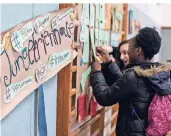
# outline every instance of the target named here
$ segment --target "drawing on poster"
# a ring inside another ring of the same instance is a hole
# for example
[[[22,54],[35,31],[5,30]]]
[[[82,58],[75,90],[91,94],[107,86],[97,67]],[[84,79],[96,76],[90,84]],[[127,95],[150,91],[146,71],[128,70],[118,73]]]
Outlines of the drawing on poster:
[[[39,82],[40,81],[46,76],[47,72],[47,63],[44,63],[40,68],[36,69],[36,80]]]
[[[39,33],[47,26],[48,26],[48,25],[50,22],[50,13],[46,14],[45,16],[39,17],[34,21],[33,25],[36,32]]]
[[[5,33],[5,34],[3,38],[3,46],[6,51],[10,46],[11,48],[11,34],[12,33],[9,32]]]
[[[19,32],[21,35],[23,43],[29,38],[30,38],[34,31],[32,22],[31,21],[29,22],[22,27],[19,31]]]
[[[20,31],[16,31],[12,33],[11,40],[13,49],[18,52],[22,51],[23,47],[23,43],[21,35],[19,32]]]
[[[52,24],[52,29],[57,29],[60,24],[65,20],[69,17],[67,16],[69,16],[73,13],[73,9],[72,8],[70,9],[64,13],[65,14],[59,15],[57,16],[52,19],[52,23],[51,26]]]
[[[9,103],[15,96],[16,95],[27,86],[33,82],[33,76],[30,76],[28,77],[23,80],[19,82],[10,84],[8,87],[7,86],[4,92],[4,99],[5,103]]]
[[[71,50],[67,50],[61,53],[54,53],[51,55],[50,56],[48,60],[48,68],[51,70],[53,70],[58,66],[62,64],[68,60],[69,60],[69,59],[71,56]]]

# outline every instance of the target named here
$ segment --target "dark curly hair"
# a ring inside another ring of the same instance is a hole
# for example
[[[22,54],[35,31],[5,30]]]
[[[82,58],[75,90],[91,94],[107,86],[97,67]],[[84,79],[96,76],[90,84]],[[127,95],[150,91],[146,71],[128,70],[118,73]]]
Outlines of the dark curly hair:
[[[135,39],[136,43],[136,47],[141,47],[144,54],[145,59],[150,59],[150,61],[153,57],[155,55],[159,52],[161,45],[161,38],[158,32],[154,29],[149,27],[144,27],[146,28],[141,29],[137,35],[136,35]]]

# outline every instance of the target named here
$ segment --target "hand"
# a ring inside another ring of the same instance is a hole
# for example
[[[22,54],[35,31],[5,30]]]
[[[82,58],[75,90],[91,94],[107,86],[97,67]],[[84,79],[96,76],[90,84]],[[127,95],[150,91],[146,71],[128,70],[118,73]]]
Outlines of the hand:
[[[97,53],[97,57],[98,56],[102,57],[103,61],[103,63],[107,63],[111,61],[112,60],[108,52],[106,51],[108,50],[106,50],[101,47],[97,47],[96,49]]]
[[[112,53],[113,51],[113,50],[112,46],[106,45],[102,45],[101,47],[106,50],[107,50],[108,53]]]
[[[114,59],[113,55],[110,55],[112,62],[115,62],[115,57]]]
[[[92,61],[92,66],[91,64],[92,70],[93,72],[97,71],[101,71],[101,65],[96,59],[93,63]]]
[[[171,136],[171,131],[170,131],[165,135],[167,136]]]

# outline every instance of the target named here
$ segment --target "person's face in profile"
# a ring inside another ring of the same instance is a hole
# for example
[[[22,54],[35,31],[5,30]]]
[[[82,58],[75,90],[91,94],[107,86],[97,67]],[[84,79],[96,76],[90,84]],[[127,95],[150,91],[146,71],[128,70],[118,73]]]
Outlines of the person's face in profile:
[[[129,54],[129,63],[136,63],[139,59],[139,58],[142,54],[142,52],[141,47],[136,47],[135,37],[133,38],[129,41],[128,56]]]
[[[129,63],[129,57],[128,53],[129,43],[124,43],[126,44],[121,45],[119,50],[120,54],[120,58],[121,60],[124,64],[124,66],[128,65]]]

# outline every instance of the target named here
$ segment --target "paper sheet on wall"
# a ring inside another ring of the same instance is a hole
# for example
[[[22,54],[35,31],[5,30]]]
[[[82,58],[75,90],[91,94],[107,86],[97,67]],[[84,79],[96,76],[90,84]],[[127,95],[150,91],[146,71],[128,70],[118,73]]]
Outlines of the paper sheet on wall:
[[[122,14],[121,14],[118,12],[117,11],[115,15],[116,17],[116,23],[118,24],[117,27],[119,27],[115,30],[118,32],[121,32],[122,30]]]
[[[89,66],[87,70],[82,74],[81,84],[81,88],[84,93],[85,91],[85,85],[87,78],[89,75],[91,71],[91,66]]]
[[[104,44],[104,30],[99,29],[99,46],[100,46]]]
[[[86,32],[86,28],[88,24],[89,26],[89,4],[83,4],[83,8],[81,16],[81,25],[80,40],[81,42],[85,42],[86,38],[85,40],[86,36],[85,38]]]
[[[118,47],[119,41],[118,42],[119,33],[116,33],[112,32],[111,35],[111,46],[116,47]]]
[[[83,4],[83,11],[85,19],[85,25],[89,25],[89,4]]]
[[[110,45],[110,31],[105,31],[104,34],[104,44],[106,45]]]
[[[94,57],[96,57],[96,48],[94,42],[94,29],[92,28],[90,28],[90,35],[91,41],[91,45],[93,52]]]
[[[83,63],[88,63],[89,61],[89,29],[86,25],[85,30],[85,42],[82,44],[84,44],[83,49],[83,54],[82,59]]]
[[[105,29],[105,4],[100,4],[100,29]]]
[[[100,16],[100,4],[95,4],[96,8],[95,9],[96,13],[96,17],[94,18],[96,18],[95,23],[95,27],[98,28],[99,28]]]
[[[96,28],[95,31],[95,46],[98,46],[99,44],[99,29]]]
[[[95,21],[95,8],[94,4],[90,4],[90,26],[94,27]]]

